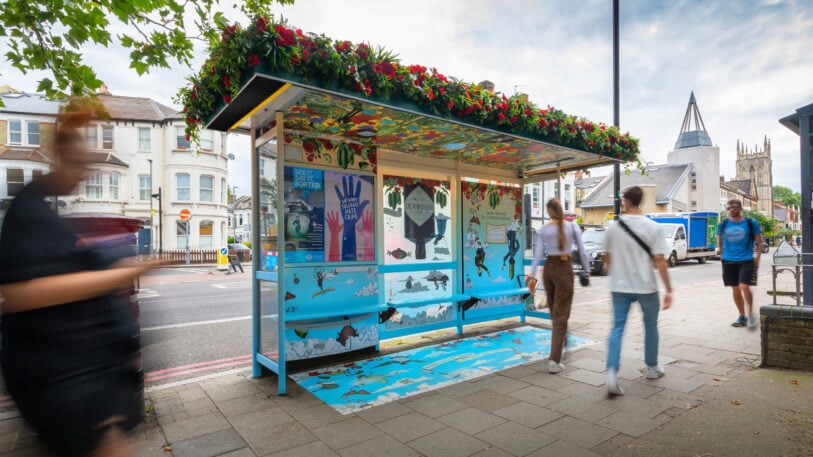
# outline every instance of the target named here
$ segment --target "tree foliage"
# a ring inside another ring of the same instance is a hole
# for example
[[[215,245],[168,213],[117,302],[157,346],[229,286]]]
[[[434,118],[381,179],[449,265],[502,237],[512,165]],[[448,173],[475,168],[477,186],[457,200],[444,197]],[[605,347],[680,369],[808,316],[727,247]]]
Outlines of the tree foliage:
[[[785,203],[785,205],[792,206],[801,206],[801,194],[790,189],[782,186],[774,186],[774,201],[781,201]]]
[[[37,91],[51,98],[88,95],[96,91],[103,82],[97,76],[96,71],[82,60],[85,47],[91,45],[107,46],[117,43],[130,50],[130,67],[141,75],[156,67],[170,68],[173,63],[190,64],[195,43],[210,44],[220,41],[220,31],[228,21],[221,12],[212,12],[221,4],[221,0],[12,0],[0,2],[0,32],[6,60],[24,74],[37,70],[44,70],[52,75],[39,81]],[[293,4],[294,0],[243,0],[236,6],[247,17],[269,16],[272,3]]]

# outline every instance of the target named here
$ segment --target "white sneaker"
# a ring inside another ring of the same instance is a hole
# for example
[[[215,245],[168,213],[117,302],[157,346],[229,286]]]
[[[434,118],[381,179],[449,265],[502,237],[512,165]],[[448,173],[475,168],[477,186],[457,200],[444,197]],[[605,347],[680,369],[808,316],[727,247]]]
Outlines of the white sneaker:
[[[759,322],[755,315],[753,314],[752,314],[748,316],[747,321],[747,328],[752,331],[757,329]]]
[[[647,373],[646,378],[649,379],[657,379],[662,377],[666,374],[665,373],[664,369],[659,365],[655,365],[657,366],[647,368]]]
[[[557,363],[557,362],[550,360],[549,361],[549,373],[555,374],[561,372],[565,370],[565,366],[561,363]]]
[[[608,370],[607,386],[607,390],[609,395],[613,395],[620,396],[625,394],[623,390],[618,383],[617,374],[614,370]]]

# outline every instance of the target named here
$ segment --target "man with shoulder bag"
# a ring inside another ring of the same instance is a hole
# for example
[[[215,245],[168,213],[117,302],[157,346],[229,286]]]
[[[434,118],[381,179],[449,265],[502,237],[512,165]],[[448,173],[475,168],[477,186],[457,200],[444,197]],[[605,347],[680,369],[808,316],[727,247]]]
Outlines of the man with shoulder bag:
[[[644,194],[640,187],[634,185],[623,192],[624,215],[608,226],[605,242],[608,249],[606,261],[610,274],[610,287],[612,294],[613,316],[613,326],[608,339],[607,372],[607,390],[610,395],[623,395],[623,390],[618,384],[618,374],[623,333],[632,303],[638,301],[643,312],[645,357],[648,379],[656,379],[665,375],[664,369],[658,364],[658,316],[661,309],[666,310],[672,306],[672,288],[665,258],[668,249],[659,224],[644,216],[639,207]],[[654,267],[658,271],[666,290],[661,307]],[[651,268],[640,268],[649,264]]]

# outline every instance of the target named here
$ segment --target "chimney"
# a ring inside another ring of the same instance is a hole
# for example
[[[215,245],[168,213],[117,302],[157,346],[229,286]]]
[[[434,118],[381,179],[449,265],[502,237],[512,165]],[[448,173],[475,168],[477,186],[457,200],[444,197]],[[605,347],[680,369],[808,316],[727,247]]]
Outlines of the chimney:
[[[494,90],[494,83],[488,80],[483,81],[478,84],[484,89],[493,92]]]

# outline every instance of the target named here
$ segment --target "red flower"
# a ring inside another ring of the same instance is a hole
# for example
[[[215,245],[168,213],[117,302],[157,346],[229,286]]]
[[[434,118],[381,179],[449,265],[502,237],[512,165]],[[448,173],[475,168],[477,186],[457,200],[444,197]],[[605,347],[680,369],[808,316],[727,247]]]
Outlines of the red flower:
[[[278,24],[274,26],[274,28],[277,36],[275,40],[277,44],[290,46],[296,44],[296,38],[295,31]]]
[[[441,86],[441,87],[438,88],[438,92],[441,94],[444,94],[445,92],[445,88]]]
[[[249,63],[251,66],[255,66],[259,64],[261,62],[260,61],[259,57],[255,54],[254,54],[249,57]]]
[[[267,30],[267,26],[268,22],[267,18],[263,17],[259,17],[257,20],[256,25],[256,31],[257,33],[261,33]]]
[[[232,36],[236,31],[236,25],[225,26],[223,33],[222,34],[222,42],[226,42],[228,39],[228,37]]]
[[[377,148],[373,146],[369,148],[368,153],[368,160],[371,164],[375,165],[377,162]]]
[[[303,49],[303,53],[302,53],[304,61],[309,59],[309,51],[307,49]]]
[[[316,147],[315,144],[310,141],[304,141],[302,145],[304,150],[308,153],[311,154],[314,152]]]
[[[517,122],[518,118],[516,115],[510,118],[510,122],[513,124]]]
[[[227,94],[222,96],[226,104],[230,104],[232,100],[231,96]]]
[[[498,121],[500,122],[504,121],[505,117],[503,113],[498,113]]]
[[[451,100],[450,99],[448,106],[449,109],[452,109],[454,106],[454,102]]]
[[[229,87],[230,85],[230,75],[226,75],[223,80],[223,83],[225,87]]]
[[[285,144],[286,143],[291,143],[293,140],[293,136],[289,134],[285,134],[284,137]]]
[[[590,146],[594,146],[595,144],[593,140],[590,140],[589,143]]]
[[[547,121],[543,118],[540,118],[539,123],[540,128],[546,128],[548,125]]]
[[[190,141],[190,136],[188,135],[186,135],[185,138],[187,142]]]

